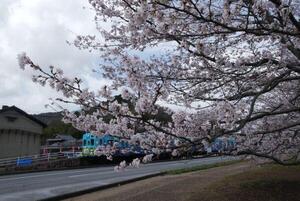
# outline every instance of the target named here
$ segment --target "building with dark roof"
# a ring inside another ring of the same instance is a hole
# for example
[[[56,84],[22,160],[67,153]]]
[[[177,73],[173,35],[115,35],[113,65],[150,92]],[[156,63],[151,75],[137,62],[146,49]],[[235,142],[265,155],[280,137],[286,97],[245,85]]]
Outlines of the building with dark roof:
[[[49,139],[46,140],[46,144],[43,146],[42,147],[42,152],[45,153],[65,152],[77,152],[81,151],[82,141],[83,140],[78,140],[70,135],[60,134],[56,134],[55,138]]]
[[[0,158],[17,157],[21,156],[25,156],[39,154],[40,152],[41,141],[41,137],[43,130],[46,126],[46,124],[42,122],[15,106],[3,106],[0,110]]]

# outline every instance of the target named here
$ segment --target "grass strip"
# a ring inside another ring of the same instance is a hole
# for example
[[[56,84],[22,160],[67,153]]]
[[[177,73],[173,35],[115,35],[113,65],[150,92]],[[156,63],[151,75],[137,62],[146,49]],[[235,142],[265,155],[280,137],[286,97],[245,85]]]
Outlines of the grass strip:
[[[232,160],[234,161],[229,161],[216,163],[212,164],[207,164],[191,167],[187,168],[183,168],[179,169],[171,170],[166,171],[166,174],[170,175],[174,175],[186,173],[191,172],[197,171],[204,170],[217,167],[226,166],[242,162],[244,160]]]

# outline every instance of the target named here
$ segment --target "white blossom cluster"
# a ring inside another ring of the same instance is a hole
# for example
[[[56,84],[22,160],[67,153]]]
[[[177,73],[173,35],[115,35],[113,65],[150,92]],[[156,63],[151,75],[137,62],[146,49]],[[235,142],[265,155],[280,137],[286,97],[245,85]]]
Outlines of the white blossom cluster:
[[[299,140],[300,120],[300,13],[300,0],[267,0],[251,1],[239,0],[205,1],[183,0],[176,1],[154,0],[88,0],[95,11],[95,23],[105,42],[99,42],[95,36],[78,36],[74,42],[76,48],[100,51],[103,62],[100,69],[104,77],[113,81],[113,85],[104,87],[95,92],[81,88],[79,78],[70,79],[65,76],[62,70],[50,67],[48,72],[33,63],[25,53],[19,56],[20,67],[30,66],[38,72],[32,79],[42,85],[48,84],[65,95],[68,100],[59,100],[80,105],[82,110],[77,113],[66,111],[64,121],[72,124],[78,129],[91,132],[99,135],[109,133],[127,139],[137,138],[141,145],[156,154],[167,150],[175,156],[179,155],[188,147],[212,143],[216,138],[224,136],[233,136],[237,142],[236,154],[251,154],[269,158],[281,163],[290,163],[299,162],[300,144]],[[146,58],[134,52],[142,53],[165,45],[173,46],[167,50],[156,53]],[[162,109],[161,102],[179,106],[184,109],[178,110]],[[110,29],[105,29],[100,26],[104,20],[111,24]],[[164,113],[172,117],[164,121],[157,117]],[[122,162],[117,169],[121,169],[127,164]],[[121,93],[119,97],[115,96],[116,92]],[[107,116],[114,117],[107,120]]]

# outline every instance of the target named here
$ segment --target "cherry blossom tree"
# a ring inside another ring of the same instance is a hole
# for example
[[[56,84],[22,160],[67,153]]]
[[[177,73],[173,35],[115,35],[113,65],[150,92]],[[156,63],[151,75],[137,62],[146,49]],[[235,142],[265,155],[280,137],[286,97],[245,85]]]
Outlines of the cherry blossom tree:
[[[21,68],[28,66],[36,70],[33,80],[43,85],[47,84],[64,94],[66,98],[60,101],[81,105],[80,115],[65,110],[64,122],[73,124],[76,128],[98,134],[108,133],[134,141],[138,140],[142,146],[155,152],[169,151],[176,156],[191,147],[201,148],[211,143],[218,137],[235,137],[238,149],[229,154],[249,154],[271,159],[281,164],[297,164],[300,160],[300,12],[300,0],[134,0],[88,0],[95,13],[95,24],[102,37],[90,36],[78,36],[72,44],[81,49],[101,52],[100,68],[96,69],[105,78],[114,81],[111,85],[105,86],[96,92],[82,87],[81,78],[68,78],[61,70],[50,66],[49,70],[36,65],[25,53],[18,55]],[[162,122],[156,119],[160,107],[165,107],[164,111],[173,117],[170,122]],[[168,105],[176,105],[183,109],[172,110]],[[150,49],[156,52],[149,56],[143,53]],[[104,21],[110,24],[109,30],[102,26]],[[113,118],[108,122],[103,119],[110,114]],[[115,94],[121,94],[121,100],[116,98]],[[134,161],[134,165],[138,167],[139,161]],[[161,51],[160,47],[168,47]]]

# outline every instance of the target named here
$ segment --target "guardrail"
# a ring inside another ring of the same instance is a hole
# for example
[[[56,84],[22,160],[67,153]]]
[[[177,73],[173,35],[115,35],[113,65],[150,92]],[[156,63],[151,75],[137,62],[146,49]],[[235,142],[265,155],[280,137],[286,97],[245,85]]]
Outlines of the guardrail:
[[[19,157],[15,158],[10,158],[0,159],[0,167],[6,167],[11,166],[22,167],[26,166],[37,165],[43,163],[43,164],[55,161],[60,160],[71,158],[74,158],[80,156],[77,154],[78,155],[74,154],[72,157],[69,153],[49,153],[47,154],[35,155]]]

